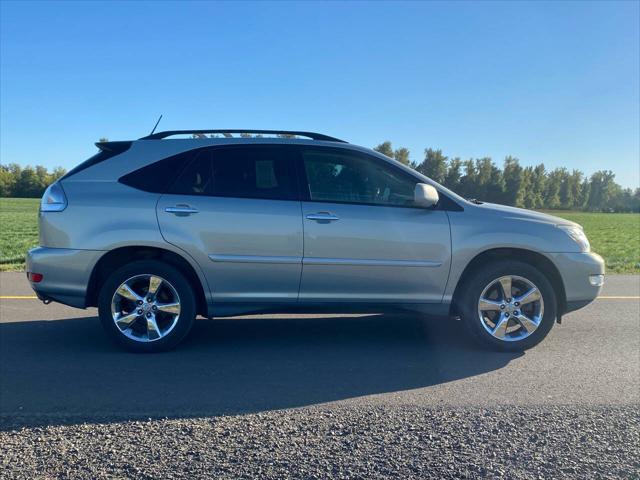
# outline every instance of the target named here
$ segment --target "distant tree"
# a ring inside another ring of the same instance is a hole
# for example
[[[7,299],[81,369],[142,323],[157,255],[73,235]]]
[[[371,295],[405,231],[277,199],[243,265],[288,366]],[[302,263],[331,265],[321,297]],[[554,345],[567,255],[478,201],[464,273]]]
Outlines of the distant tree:
[[[386,141],[382,143],[373,148],[373,150],[374,150],[385,155],[390,158],[394,158],[394,153],[391,142],[390,141]]]
[[[409,159],[410,151],[406,148],[402,147],[394,150],[391,141],[386,141],[378,145],[372,149],[405,165],[413,166]]]
[[[523,169],[522,178],[521,188],[522,200],[522,207],[530,209],[535,207],[535,193],[533,187],[533,166],[528,166]]]
[[[460,158],[456,157],[457,158],[450,159],[448,164],[447,173],[445,177],[444,184],[447,188],[457,192],[460,188],[461,176],[461,172],[462,162]]]
[[[470,159],[463,162],[464,173],[460,181],[460,193],[463,197],[470,198],[478,198],[478,191],[477,174],[476,170],[475,163],[472,159]]]
[[[568,175],[566,168],[559,168],[548,173],[545,183],[544,200],[543,200],[545,208],[556,209],[561,208],[561,198],[560,196],[562,185]]]
[[[38,181],[38,187],[43,190],[51,183],[51,176],[45,167],[39,165],[35,167],[36,174]]]
[[[16,177],[14,170],[10,167],[17,167],[19,170],[19,165],[13,164],[8,166],[0,165],[0,197],[9,197],[14,196]]]
[[[417,166],[417,170],[424,175],[439,183],[444,183],[447,172],[447,157],[443,155],[441,150],[436,150],[428,148],[429,149],[425,149],[425,158],[422,163]]]
[[[401,147],[402,148],[395,149],[393,153],[393,158],[397,161],[405,165],[409,165],[411,164],[409,158],[410,152],[407,148]]]
[[[631,199],[630,198],[631,203],[631,207],[630,210],[634,212],[640,212],[640,187],[636,188]]]
[[[587,204],[589,210],[598,211],[609,209],[609,204],[614,196],[616,186],[614,180],[615,176],[612,171],[601,170],[594,173],[590,179],[590,189],[589,198]]]
[[[100,143],[108,142],[109,141],[108,138],[104,137],[101,137],[99,140]]]
[[[49,183],[53,183],[54,182],[66,174],[66,170],[62,167],[58,166],[57,168],[56,166],[50,176],[50,180]]]
[[[504,203],[508,205],[523,207],[524,205],[523,176],[523,168],[520,166],[518,158],[507,156],[504,161],[503,173],[504,183]]]
[[[491,202],[502,202],[504,194],[504,181],[502,177],[502,173],[488,156],[476,160],[476,169],[477,175],[476,179],[477,185],[477,194],[479,199]]]
[[[581,208],[580,202],[582,178],[583,177],[582,172],[574,169],[570,174],[568,172],[564,179],[560,191],[560,202],[562,208],[567,209]]]
[[[631,188],[621,189],[618,185],[615,191],[615,196],[609,201],[609,209],[618,212],[631,212],[640,210],[640,206],[637,202],[640,198],[636,195],[640,194],[640,189],[636,189],[635,193]]]
[[[14,194],[18,197],[32,198],[40,196],[42,193],[42,185],[35,169],[30,166],[28,166],[21,170],[20,174],[16,182]]]
[[[587,207],[591,191],[591,184],[589,179],[585,178],[582,183],[580,190],[580,194],[577,202],[576,207],[580,209],[586,209]]]
[[[527,208],[542,208],[546,205],[544,203],[545,195],[546,173],[544,164],[539,164],[531,170],[529,185],[529,192],[528,192],[530,204]]]

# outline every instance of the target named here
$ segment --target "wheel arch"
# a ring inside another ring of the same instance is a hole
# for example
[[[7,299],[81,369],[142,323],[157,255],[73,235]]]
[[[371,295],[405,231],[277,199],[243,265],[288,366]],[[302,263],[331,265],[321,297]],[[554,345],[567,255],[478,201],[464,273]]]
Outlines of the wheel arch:
[[[566,309],[566,294],[563,280],[558,269],[552,261],[544,255],[538,252],[525,249],[508,247],[510,248],[496,248],[484,251],[476,255],[467,265],[460,276],[454,291],[451,305],[452,313],[456,314],[459,310],[457,306],[458,301],[464,288],[465,282],[469,275],[491,261],[508,259],[521,261],[527,263],[541,271],[551,282],[557,297],[557,303],[558,321]]]
[[[157,247],[145,246],[127,246],[114,249],[104,254],[98,261],[92,271],[87,289],[86,306],[97,306],[100,289],[104,282],[113,271],[131,261],[138,260],[158,260],[171,265],[179,270],[193,286],[196,299],[196,305],[197,313],[204,316],[208,316],[207,302],[203,284],[191,263],[182,256],[172,251]]]

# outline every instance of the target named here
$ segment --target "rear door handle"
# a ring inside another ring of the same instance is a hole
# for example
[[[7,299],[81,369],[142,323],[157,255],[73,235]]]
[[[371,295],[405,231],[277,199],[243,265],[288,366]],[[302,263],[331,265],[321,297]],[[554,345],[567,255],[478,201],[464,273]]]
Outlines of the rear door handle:
[[[173,207],[166,207],[165,212],[174,214],[180,216],[189,215],[193,214],[198,213],[198,209],[191,207],[188,205],[184,205],[180,204]]]
[[[307,214],[306,219],[315,221],[320,222],[330,222],[339,220],[339,217],[329,212],[316,212],[318,213]]]

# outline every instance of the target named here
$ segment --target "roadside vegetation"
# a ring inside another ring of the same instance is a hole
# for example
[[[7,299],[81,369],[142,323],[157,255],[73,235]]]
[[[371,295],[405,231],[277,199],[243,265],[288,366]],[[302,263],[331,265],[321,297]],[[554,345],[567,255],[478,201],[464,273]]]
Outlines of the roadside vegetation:
[[[557,209],[599,212],[640,212],[640,188],[635,189],[623,188],[615,182],[615,174],[609,170],[600,170],[588,177],[578,169],[569,170],[563,167],[548,171],[542,163],[534,166],[521,166],[517,158],[508,155],[504,160],[502,169],[489,157],[463,160],[458,157],[448,157],[440,150],[427,148],[421,161],[411,161],[409,149],[403,148],[393,149],[391,142],[386,141],[373,149],[414,169],[466,198],[475,198],[482,201],[496,203],[530,209]]]
[[[26,252],[31,248],[38,245],[38,219],[39,199],[29,198],[0,198],[0,271],[23,270]]]
[[[600,170],[588,177],[578,169],[569,170],[563,167],[548,171],[544,164],[522,166],[517,158],[510,156],[505,158],[501,167],[489,157],[463,160],[458,157],[447,157],[441,150],[426,148],[422,160],[412,160],[410,151],[405,148],[394,149],[390,141],[385,141],[373,149],[403,164],[407,165],[464,197],[530,209],[544,209],[601,212],[640,212],[640,188],[635,189],[623,188],[615,182],[615,174],[609,170]],[[32,167],[9,163],[0,166],[0,197],[39,198],[47,186],[65,173],[64,169],[59,167],[50,172],[43,166]],[[241,133],[241,137],[251,137],[251,134]],[[205,136],[196,133],[195,137]],[[102,137],[101,142],[108,140]]]
[[[592,245],[592,250],[603,256],[607,264],[607,273],[640,273],[640,215],[629,213],[625,214],[561,211],[553,210],[548,213],[582,224]],[[38,244],[37,214],[39,206],[39,199],[13,198],[0,198],[0,271],[23,270],[26,251]]]

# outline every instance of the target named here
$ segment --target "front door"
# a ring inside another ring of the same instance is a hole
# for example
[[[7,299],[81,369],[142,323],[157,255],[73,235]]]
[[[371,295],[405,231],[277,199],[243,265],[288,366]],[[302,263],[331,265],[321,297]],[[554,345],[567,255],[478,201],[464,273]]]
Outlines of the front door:
[[[450,265],[450,234],[447,213],[437,208],[427,209],[413,206],[414,189],[418,179],[385,161],[359,152],[342,149],[311,147],[302,150],[301,161],[308,193],[308,200],[302,203],[304,230],[304,256],[299,301],[335,301],[381,303],[441,303]]]
[[[300,203],[298,199],[295,166],[286,149],[273,145],[211,147],[194,151],[193,157],[167,193],[160,198],[157,207],[157,214],[163,238],[190,254],[202,267],[211,289],[214,301],[224,303],[280,303],[295,302],[298,296],[303,250],[303,239]]]

